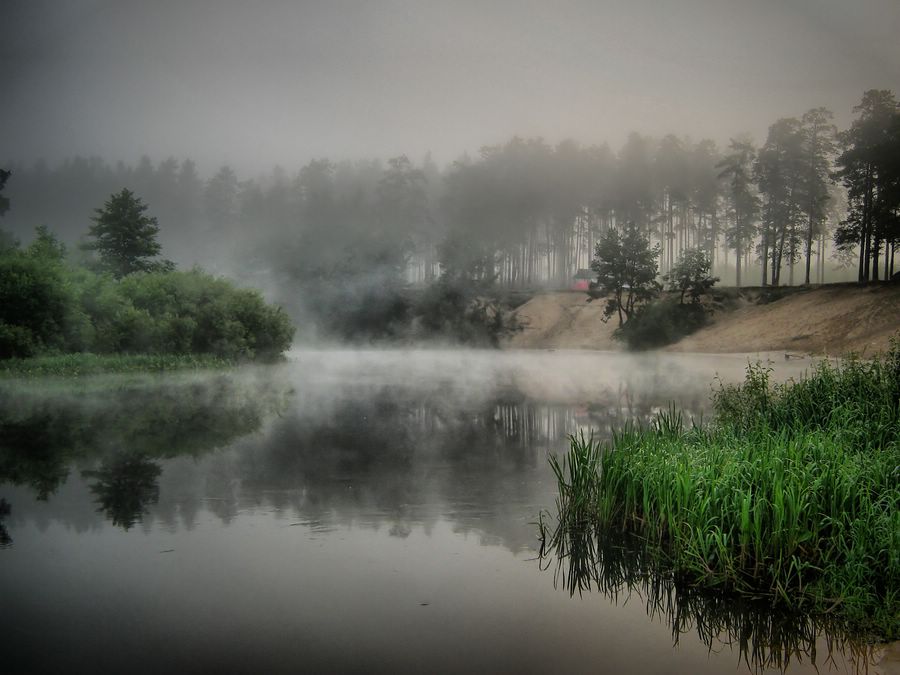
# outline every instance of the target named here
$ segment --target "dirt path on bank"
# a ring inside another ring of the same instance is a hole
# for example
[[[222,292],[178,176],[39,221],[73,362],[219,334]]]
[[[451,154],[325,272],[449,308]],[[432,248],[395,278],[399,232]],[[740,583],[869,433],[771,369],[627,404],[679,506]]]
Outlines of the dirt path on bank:
[[[783,352],[790,354],[819,354],[840,355],[852,352],[865,356],[887,350],[891,336],[900,332],[900,283],[860,286],[850,284],[838,284],[798,290],[765,304],[759,304],[752,293],[735,301],[731,309],[719,309],[714,313],[712,324],[666,349],[670,351],[710,353]],[[577,292],[555,292],[537,295],[514,312],[524,329],[504,342],[505,348],[618,350],[623,347],[611,337],[618,323],[614,316],[607,324],[602,322],[603,301],[586,302],[586,294]]]

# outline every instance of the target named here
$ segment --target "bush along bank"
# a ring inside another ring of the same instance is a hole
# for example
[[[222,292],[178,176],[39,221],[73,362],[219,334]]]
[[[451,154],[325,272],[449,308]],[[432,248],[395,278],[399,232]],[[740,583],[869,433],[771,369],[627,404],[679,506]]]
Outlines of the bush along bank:
[[[170,356],[169,365],[194,362],[189,356],[204,355],[205,359],[226,361],[267,360],[279,357],[291,344],[294,328],[282,309],[267,304],[257,291],[237,288],[231,282],[207,274],[198,269],[179,271],[165,269],[135,272],[118,279],[108,273],[69,263],[61,246],[44,231],[28,249],[13,248],[0,252],[0,359],[23,359],[36,356],[55,357],[72,354],[135,355]],[[129,369],[138,362],[131,358],[128,366],[117,367],[114,359],[107,361],[110,370]],[[21,370],[24,364],[14,363],[2,369]]]
[[[896,639],[900,636],[900,343],[895,339],[888,355],[870,362],[850,360],[837,367],[822,363],[806,380],[773,386],[764,367],[751,366],[742,385],[722,385],[714,396],[716,417],[711,425],[689,427],[675,410],[661,415],[652,427],[628,426],[607,443],[573,437],[567,455],[550,460],[559,484],[557,526],[552,532],[542,517],[541,534],[545,548],[565,551],[565,542],[589,529],[596,533],[615,531],[634,534],[657,554],[679,584],[767,600],[775,607],[840,618],[849,632],[869,638]]]

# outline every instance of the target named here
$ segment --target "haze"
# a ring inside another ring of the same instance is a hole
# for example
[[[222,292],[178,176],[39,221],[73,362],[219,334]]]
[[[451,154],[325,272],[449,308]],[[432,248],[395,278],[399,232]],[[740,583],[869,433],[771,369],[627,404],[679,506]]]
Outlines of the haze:
[[[727,142],[728,137],[747,132],[760,141],[773,120],[819,106],[832,108],[838,128],[846,128],[862,90],[900,86],[900,59],[895,38],[900,31],[900,5],[893,0],[756,2],[697,0],[677,2],[474,2],[224,2],[208,0],[144,3],[17,1],[4,3],[0,43],[5,78],[4,121],[0,128],[0,156],[11,161],[58,160],[78,154],[131,162],[144,153],[157,160],[172,156],[196,158],[205,173],[226,162],[254,172],[279,164],[294,168],[319,155],[334,159],[385,158],[403,153],[417,159],[430,150],[441,164],[516,134],[555,142],[571,137],[585,144],[608,142],[618,148],[631,130],[657,137],[670,133]]]

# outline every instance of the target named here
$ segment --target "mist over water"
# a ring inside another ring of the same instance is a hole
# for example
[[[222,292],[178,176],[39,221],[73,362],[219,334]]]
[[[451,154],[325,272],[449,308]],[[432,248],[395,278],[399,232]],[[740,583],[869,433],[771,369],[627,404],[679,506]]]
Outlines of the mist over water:
[[[602,435],[631,419],[647,423],[673,399],[697,417],[709,411],[710,382],[717,373],[726,383],[740,379],[748,357],[438,350],[296,350],[285,364],[220,374],[103,378],[20,388],[15,396],[0,396],[3,433],[0,494],[10,509],[0,520],[9,542],[0,553],[0,590],[12,621],[1,635],[12,671],[79,665],[96,669],[154,673],[161,670],[234,669],[391,672],[484,670],[536,672],[592,670],[597,663],[619,672],[717,672],[732,668],[739,655],[716,641],[714,655],[689,627],[673,652],[670,628],[648,619],[642,601],[622,604],[600,594],[572,600],[536,562],[536,513],[552,506],[556,489],[547,462],[548,453],[564,451],[567,434],[591,430]],[[777,379],[799,376],[807,363],[773,363]],[[106,636],[102,649],[88,648],[100,630]],[[38,454],[20,443],[33,437]],[[788,672],[806,672],[806,659]]]

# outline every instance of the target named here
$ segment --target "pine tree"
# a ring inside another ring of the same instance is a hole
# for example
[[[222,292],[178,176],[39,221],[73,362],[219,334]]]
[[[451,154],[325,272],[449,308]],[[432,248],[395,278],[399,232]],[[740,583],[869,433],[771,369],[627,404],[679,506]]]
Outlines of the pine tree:
[[[92,219],[96,223],[89,228],[89,235],[96,240],[87,247],[98,252],[102,266],[118,278],[140,271],[155,271],[172,268],[171,262],[154,260],[162,250],[156,238],[159,230],[156,218],[144,215],[148,207],[128,189],[123,189],[121,192],[111,195],[102,209],[96,209],[96,214]]]

